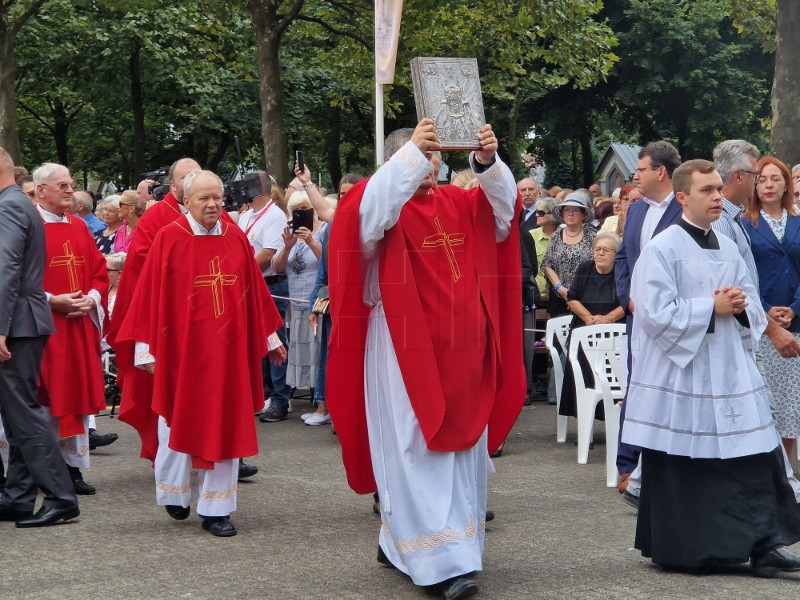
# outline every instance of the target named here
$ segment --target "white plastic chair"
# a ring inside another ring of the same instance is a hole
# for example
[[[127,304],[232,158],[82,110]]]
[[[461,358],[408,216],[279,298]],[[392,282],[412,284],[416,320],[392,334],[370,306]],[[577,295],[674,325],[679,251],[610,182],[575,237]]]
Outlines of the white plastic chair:
[[[572,318],[571,314],[563,316],[551,318],[547,321],[545,338],[551,359],[556,391],[557,404],[556,409],[556,434],[558,443],[566,443],[568,417],[559,415],[559,410],[564,374],[562,358],[566,351],[566,343]]]
[[[574,374],[578,420],[578,464],[587,464],[594,422],[594,416],[597,404],[603,401],[605,414],[606,440],[607,482],[608,487],[615,487],[617,476],[616,463],[619,429],[619,420],[621,407],[617,402],[622,400],[624,380],[621,385],[617,373],[621,373],[620,337],[625,335],[625,324],[608,324],[583,327],[573,330],[568,355]],[[584,382],[583,372],[578,357],[578,348],[582,349],[593,371],[595,386],[588,389]]]

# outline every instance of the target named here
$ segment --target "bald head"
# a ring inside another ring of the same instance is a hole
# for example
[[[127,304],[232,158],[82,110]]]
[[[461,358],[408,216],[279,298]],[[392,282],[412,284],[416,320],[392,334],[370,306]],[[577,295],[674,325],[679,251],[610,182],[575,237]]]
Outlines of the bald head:
[[[85,191],[75,191],[73,195],[73,213],[83,217],[92,212],[94,205],[92,195]]]
[[[201,168],[198,162],[191,158],[181,158],[173,163],[169,171],[170,187],[170,191],[175,199],[180,203],[183,203],[184,195],[184,179],[187,174],[192,171],[199,171]]]
[[[0,147],[0,187],[7,187],[7,186],[15,183],[14,168],[14,164],[12,159],[6,150]]]

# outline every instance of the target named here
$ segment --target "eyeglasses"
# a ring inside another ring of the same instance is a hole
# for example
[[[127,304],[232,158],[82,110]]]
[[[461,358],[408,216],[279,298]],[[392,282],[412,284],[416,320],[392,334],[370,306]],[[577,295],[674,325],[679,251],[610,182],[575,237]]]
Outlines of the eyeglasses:
[[[137,205],[135,204],[123,202],[119,202],[119,205],[122,206],[126,206],[133,207]]]
[[[760,174],[757,172],[744,169],[739,169],[740,172],[756,176],[757,176]]]
[[[643,167],[641,168],[637,168],[634,170],[634,174],[638,174],[640,175],[647,171],[656,171],[661,167]]]
[[[51,185],[57,187],[61,191],[66,191],[68,190],[75,191],[78,187],[77,183],[73,181],[74,182],[63,182],[56,184],[52,184],[48,183],[44,185]]]
[[[594,250],[595,253],[613,253],[616,251],[612,248],[602,247],[595,247]]]
[[[552,213],[541,210],[536,210],[534,214],[538,217],[542,217],[550,214]]]

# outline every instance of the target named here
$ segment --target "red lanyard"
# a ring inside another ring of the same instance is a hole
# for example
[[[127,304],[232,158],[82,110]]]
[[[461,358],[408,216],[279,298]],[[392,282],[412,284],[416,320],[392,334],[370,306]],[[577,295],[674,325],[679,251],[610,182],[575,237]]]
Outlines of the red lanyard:
[[[266,213],[273,203],[271,199],[264,208],[263,210],[258,213],[255,217],[248,225],[245,231],[245,235],[247,236],[251,230],[261,217]]]

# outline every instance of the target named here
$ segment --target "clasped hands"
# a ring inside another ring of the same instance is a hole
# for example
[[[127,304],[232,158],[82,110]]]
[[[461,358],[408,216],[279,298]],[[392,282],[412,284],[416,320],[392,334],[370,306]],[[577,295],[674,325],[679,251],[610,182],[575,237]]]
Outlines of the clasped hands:
[[[96,307],[96,301],[90,296],[84,294],[80,291],[67,294],[51,295],[49,301],[52,310],[66,315],[67,318],[76,318],[81,317],[87,314]]]
[[[768,311],[769,316],[782,328],[788,328],[796,315],[792,309],[788,307],[774,306]]]
[[[411,140],[426,157],[429,161],[432,152],[441,150],[441,142],[439,137],[433,120],[429,118],[425,118],[420,121],[416,127],[412,135]],[[498,148],[498,142],[490,124],[485,124],[479,129],[478,142],[480,146],[480,150],[476,150],[476,158],[480,163],[488,165],[494,161],[495,154]]]
[[[714,292],[714,314],[721,316],[728,316],[742,313],[748,305],[746,296],[740,287],[726,286],[721,289]]]

